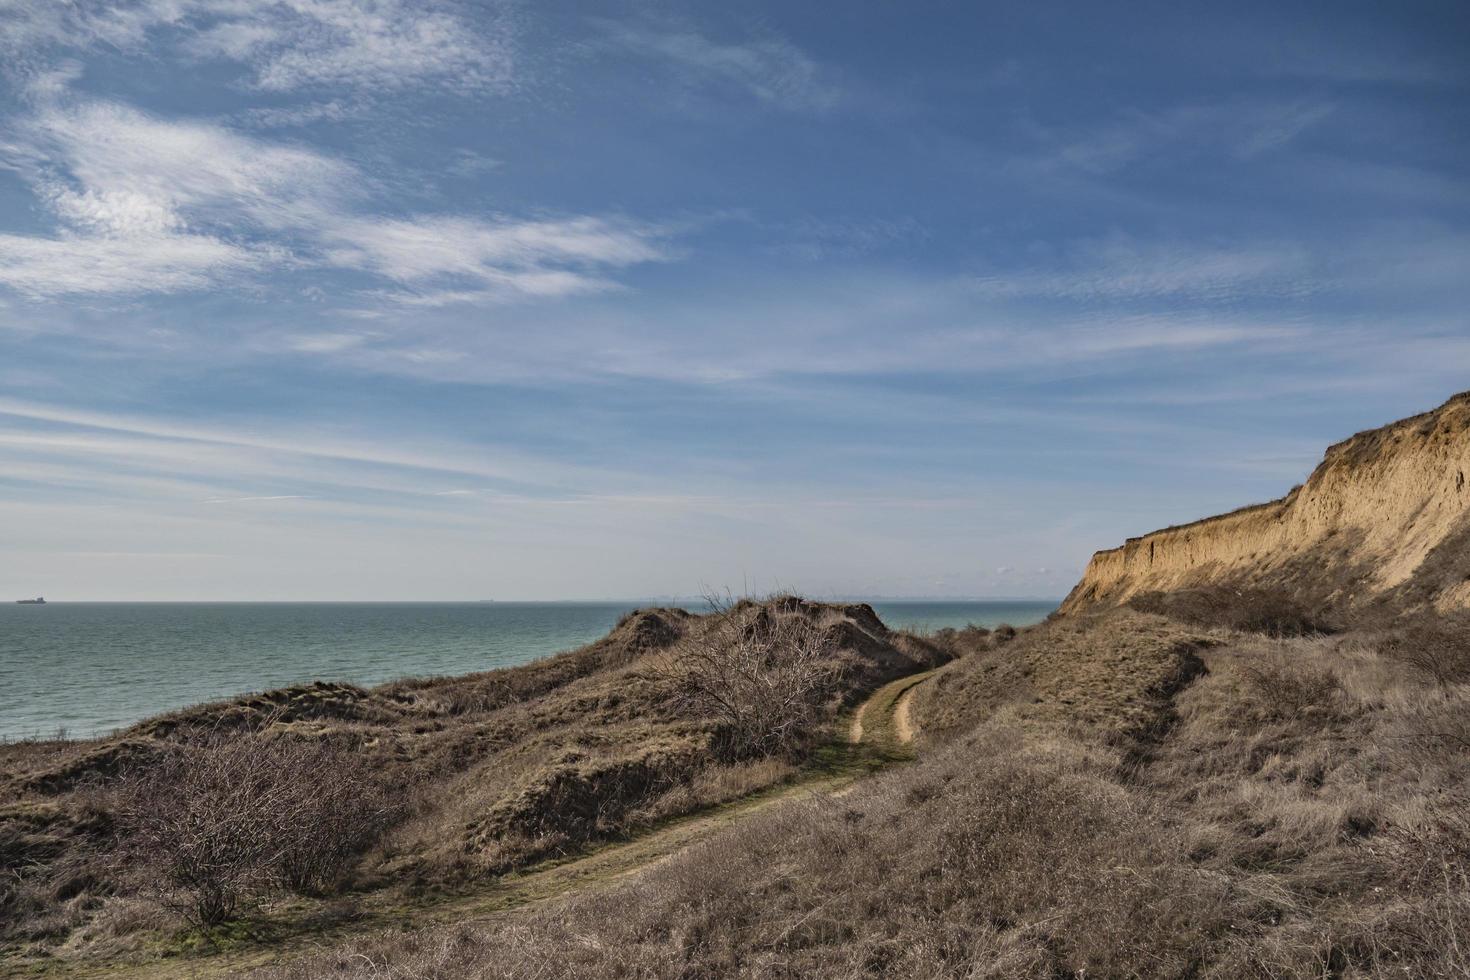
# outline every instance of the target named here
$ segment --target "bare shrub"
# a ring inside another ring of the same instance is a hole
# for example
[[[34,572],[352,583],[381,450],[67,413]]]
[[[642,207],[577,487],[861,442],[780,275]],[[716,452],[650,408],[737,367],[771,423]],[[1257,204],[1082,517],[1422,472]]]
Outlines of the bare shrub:
[[[1341,682],[1333,672],[1268,660],[1242,664],[1239,669],[1254,702],[1266,716],[1274,720],[1292,720],[1313,713],[1321,714],[1330,711],[1337,696],[1342,690]]]
[[[1277,638],[1305,636],[1334,632],[1321,618],[1301,603],[1280,591],[1220,586],[1208,588],[1142,593],[1129,600],[1129,605],[1141,611],[1163,615],[1196,625],[1217,626],[1240,631],[1260,633]]]
[[[1385,639],[1382,648],[1386,655],[1407,664],[1441,687],[1470,678],[1470,619],[1463,615],[1422,616],[1397,629]]]
[[[675,650],[667,665],[674,679],[674,700],[680,709],[716,720],[718,729],[714,750],[724,760],[799,754],[809,743],[841,681],[843,669],[833,637],[799,609],[783,611],[779,601],[760,606],[749,603],[731,604],[713,597],[709,600],[719,614],[711,617],[709,630]]]
[[[128,774],[115,791],[117,827],[123,852],[138,866],[165,905],[196,926],[207,929],[235,916],[245,901],[279,888],[317,892],[336,886],[352,858],[375,841],[395,812],[381,786],[352,753],[323,743],[305,743],[285,738],[235,737],[181,746],[144,771]]]
[[[928,634],[927,638],[952,658],[956,658],[971,653],[990,649],[992,644],[992,630],[972,623],[961,629],[945,627]]]

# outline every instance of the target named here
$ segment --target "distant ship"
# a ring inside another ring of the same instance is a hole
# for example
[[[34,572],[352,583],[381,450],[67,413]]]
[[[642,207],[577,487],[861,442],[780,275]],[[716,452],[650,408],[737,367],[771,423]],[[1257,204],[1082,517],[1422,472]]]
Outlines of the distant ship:
[[[37,597],[33,599],[27,599],[17,600],[17,604],[35,604],[37,605],[46,604],[44,597]]]

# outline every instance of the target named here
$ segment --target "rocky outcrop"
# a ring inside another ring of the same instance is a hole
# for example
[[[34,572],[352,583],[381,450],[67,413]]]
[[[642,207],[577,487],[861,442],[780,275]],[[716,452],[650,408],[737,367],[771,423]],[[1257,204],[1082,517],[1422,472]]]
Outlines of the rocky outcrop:
[[[1388,604],[1406,608],[1431,604],[1441,609],[1470,607],[1470,486],[1470,394],[1458,394],[1436,410],[1363,433],[1332,446],[1305,483],[1278,500],[1130,539],[1120,547],[1098,552],[1060,609],[1064,614],[1121,602],[1138,593],[1220,585],[1284,589],[1299,597],[1336,606]]]

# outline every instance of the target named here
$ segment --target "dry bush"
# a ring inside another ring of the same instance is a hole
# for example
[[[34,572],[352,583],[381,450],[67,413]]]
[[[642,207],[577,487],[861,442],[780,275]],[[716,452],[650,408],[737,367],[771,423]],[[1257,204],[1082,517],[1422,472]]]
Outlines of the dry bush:
[[[1415,818],[1390,829],[1388,845],[1396,861],[1399,887],[1406,893],[1422,897],[1415,915],[1397,924],[1402,938],[1418,947],[1437,968],[1423,972],[1425,976],[1470,976],[1470,799],[1463,790],[1425,807]]]
[[[322,892],[338,885],[352,860],[378,838],[398,810],[356,753],[324,743],[307,743],[283,737],[235,737],[182,745],[145,770],[127,774],[111,791],[120,846],[130,865],[140,870],[164,904],[198,927],[208,928],[234,917],[245,902],[275,889]]]
[[[1128,605],[1141,611],[1163,615],[1194,625],[1222,627],[1238,631],[1259,633],[1278,638],[1305,636],[1334,632],[1328,623],[1310,609],[1280,590],[1218,587],[1142,593],[1130,599]]]
[[[1470,617],[1464,614],[1442,615],[1421,614],[1389,632],[1382,642],[1382,651],[1388,656],[1410,666],[1441,687],[1470,679]]]
[[[774,756],[797,757],[809,745],[843,679],[844,670],[833,635],[799,610],[784,611],[780,600],[761,605],[746,603],[718,605],[722,600],[709,599],[716,612],[707,630],[675,650],[665,666],[673,682],[673,699],[678,708],[694,716],[713,718],[717,726],[713,749],[725,761]]]
[[[0,745],[0,942],[30,944],[25,955],[106,956],[123,945],[138,953],[142,937],[117,935],[141,922],[129,909],[146,909],[155,925],[175,918],[159,898],[201,924],[238,912],[287,889],[322,892],[361,883],[389,901],[421,892],[483,887],[488,876],[765,788],[792,775],[840,707],[898,676],[944,662],[948,655],[930,640],[889,631],[870,609],[778,598],[762,603],[727,603],[711,617],[657,609],[630,614],[602,641],[534,664],[464,677],[405,680],[372,689],[315,683],[183,709],[98,741]],[[757,709],[724,718],[674,694],[682,654],[698,646],[721,647],[733,629],[736,641],[724,684]],[[381,781],[401,788],[414,805],[374,846],[371,825],[358,837],[354,804],[372,818]],[[357,761],[353,750],[301,762],[306,733],[367,752],[380,772],[338,781],[332,773]],[[120,805],[123,825],[91,827],[83,818],[88,793],[108,812]],[[321,907],[322,901],[293,901],[268,907],[273,923]],[[100,862],[89,884],[87,862]]]
[[[972,653],[990,649],[995,641],[991,630],[971,623],[961,629],[948,627],[937,630],[925,637],[936,645],[952,659]]]
[[[1012,737],[967,745],[947,757],[843,797],[790,805],[742,822],[723,835],[656,867],[630,886],[571,899],[511,922],[382,937],[261,974],[277,980],[353,975],[370,962],[374,977],[640,977],[908,977],[1187,976],[1240,913],[1225,881],[1177,870],[1178,843],[1147,808],[1138,806],[1120,790],[1056,754],[1025,755]]]
[[[1336,674],[1329,670],[1312,668],[1278,660],[1264,659],[1258,661],[1242,663],[1238,669],[1260,714],[1272,720],[1286,721],[1314,714],[1325,714],[1333,710],[1337,697],[1342,691],[1342,685]]]
[[[1470,686],[1430,687],[1354,635],[1276,640],[1247,635],[1197,652],[1208,670],[1181,687],[1161,684],[1184,630],[1176,624],[1126,611],[1095,622],[1060,622],[1028,631],[1015,645],[952,664],[926,692],[970,724],[912,766],[864,784],[847,795],[772,808],[612,889],[571,897],[511,920],[366,938],[265,976],[486,977],[891,977],[911,978],[1170,977],[1216,980],[1239,977],[1451,978],[1470,974]],[[1115,715],[1143,707],[1173,715],[1132,767],[1114,765],[1120,750],[1095,735],[1112,714],[1080,727],[1100,701]]]

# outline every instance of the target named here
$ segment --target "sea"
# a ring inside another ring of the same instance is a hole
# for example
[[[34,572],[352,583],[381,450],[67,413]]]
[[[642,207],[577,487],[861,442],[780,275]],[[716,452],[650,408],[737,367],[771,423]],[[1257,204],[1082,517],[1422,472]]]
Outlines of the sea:
[[[45,605],[0,604],[0,740],[95,737],[176,708],[317,679],[369,686],[404,677],[451,675],[517,665],[588,643],[604,635],[629,610],[659,603],[705,612],[703,602],[202,603],[49,603]],[[889,627],[925,631],[964,626],[1027,625],[1041,620],[1055,608],[1055,602],[965,601],[874,601],[870,603]]]

